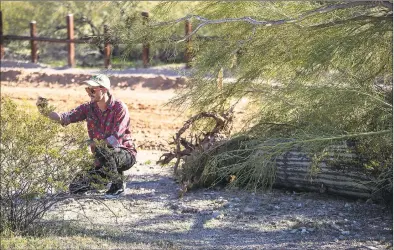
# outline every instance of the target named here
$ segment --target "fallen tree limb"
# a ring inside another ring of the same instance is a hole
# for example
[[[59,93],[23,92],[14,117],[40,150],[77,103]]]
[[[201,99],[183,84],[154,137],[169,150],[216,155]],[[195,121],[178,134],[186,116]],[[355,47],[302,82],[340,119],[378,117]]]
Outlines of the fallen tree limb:
[[[203,112],[196,115],[187,120],[178,132],[177,132],[173,142],[169,144],[173,144],[176,146],[175,151],[163,154],[157,162],[157,164],[168,164],[171,160],[176,159],[176,162],[174,166],[174,173],[176,173],[179,165],[182,158],[191,154],[194,150],[199,149],[207,149],[217,141],[218,137],[222,136],[222,132],[228,129],[232,121],[233,109],[232,107],[228,112],[220,114],[209,112]],[[189,129],[191,125],[204,118],[211,118],[215,120],[216,124],[214,128],[210,131],[206,133],[199,135],[195,135],[195,141],[194,145],[193,142],[181,137],[182,133],[183,134]],[[185,149],[181,150],[182,145]]]

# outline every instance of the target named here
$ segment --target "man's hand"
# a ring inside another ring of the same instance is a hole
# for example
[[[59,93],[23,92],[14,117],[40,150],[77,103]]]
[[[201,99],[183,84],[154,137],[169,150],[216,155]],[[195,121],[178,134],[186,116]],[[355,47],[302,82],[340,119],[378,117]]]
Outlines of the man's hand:
[[[36,104],[37,107],[39,112],[43,115],[47,117],[52,120],[56,121],[57,122],[61,122],[61,118],[59,114],[55,112],[54,113],[55,107],[53,106],[48,104],[48,100],[47,99],[42,97],[38,97]]]
[[[49,105],[48,101],[49,100],[45,98],[40,96],[41,97],[38,97],[36,104],[38,111],[43,115],[51,119],[56,121],[60,121],[59,115],[57,114],[58,113],[54,114],[55,106]]]
[[[48,116],[49,112],[48,111],[48,101],[47,99],[42,97],[38,97],[36,104],[37,107],[39,112],[43,115]]]

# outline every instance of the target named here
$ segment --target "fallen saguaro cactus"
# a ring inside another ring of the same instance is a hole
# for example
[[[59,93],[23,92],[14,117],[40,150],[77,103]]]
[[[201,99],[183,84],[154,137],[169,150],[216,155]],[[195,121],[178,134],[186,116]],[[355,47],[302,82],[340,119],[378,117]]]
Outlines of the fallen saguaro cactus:
[[[354,166],[358,156],[355,152],[344,144],[330,147],[331,151],[327,157],[319,162],[314,168],[314,163],[312,158],[303,152],[290,151],[276,158],[276,178],[273,187],[281,187],[304,191],[313,191],[322,193],[326,193],[355,198],[371,198],[375,188],[375,180],[372,176],[368,175],[358,167]]]
[[[206,112],[201,113],[190,118],[176,134],[172,143],[176,146],[173,151],[163,154],[157,162],[159,164],[168,164],[175,158],[174,173],[182,184],[183,192],[196,187],[211,187],[217,185],[229,184],[247,188],[266,188],[277,187],[300,191],[310,191],[338,195],[346,197],[367,199],[369,198],[380,199],[390,191],[387,187],[390,183],[383,184],[385,190],[382,189],[381,179],[367,172],[360,161],[362,157],[357,154],[354,145],[349,145],[344,141],[338,141],[324,148],[324,154],[317,160],[313,154],[304,149],[297,149],[291,146],[280,152],[273,153],[276,144],[287,143],[279,140],[275,143],[271,141],[269,145],[247,136],[242,136],[230,138],[224,134],[229,131],[232,120],[232,110],[224,114],[217,114]],[[182,136],[195,122],[206,118],[214,119],[216,124],[211,131],[192,136],[188,139]]]

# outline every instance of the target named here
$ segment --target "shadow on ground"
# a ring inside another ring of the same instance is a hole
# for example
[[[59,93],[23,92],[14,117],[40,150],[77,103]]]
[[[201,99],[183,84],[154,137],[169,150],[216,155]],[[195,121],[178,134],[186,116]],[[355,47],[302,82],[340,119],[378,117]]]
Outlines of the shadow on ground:
[[[178,185],[168,172],[152,166],[140,166],[129,173],[126,195],[116,200],[103,200],[107,206],[121,214],[115,219],[107,209],[100,210],[95,206],[85,208],[93,223],[80,221],[74,225],[74,234],[87,235],[101,239],[120,247],[142,243],[150,245],[149,249],[362,249],[370,246],[379,248],[392,245],[392,214],[379,205],[356,202],[330,196],[310,193],[294,193],[275,190],[269,193],[255,194],[243,191],[219,190],[199,190],[186,193],[182,199],[178,197]],[[89,214],[88,209],[96,211]],[[107,220],[102,222],[99,218]]]

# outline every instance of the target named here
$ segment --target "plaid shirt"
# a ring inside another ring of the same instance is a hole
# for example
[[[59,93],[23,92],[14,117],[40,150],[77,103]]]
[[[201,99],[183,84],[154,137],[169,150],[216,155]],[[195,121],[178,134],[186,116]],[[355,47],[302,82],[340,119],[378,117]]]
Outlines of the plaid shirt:
[[[116,99],[111,95],[107,103],[107,108],[105,111],[101,111],[96,103],[90,102],[85,103],[68,112],[62,113],[60,114],[61,120],[61,124],[65,126],[71,123],[74,123],[86,120],[88,132],[90,139],[104,140],[114,148],[123,148],[130,152],[134,157],[136,154],[136,150],[131,137],[131,131],[129,130],[130,122],[130,118],[127,106],[122,102]],[[93,153],[93,147],[91,147]]]

